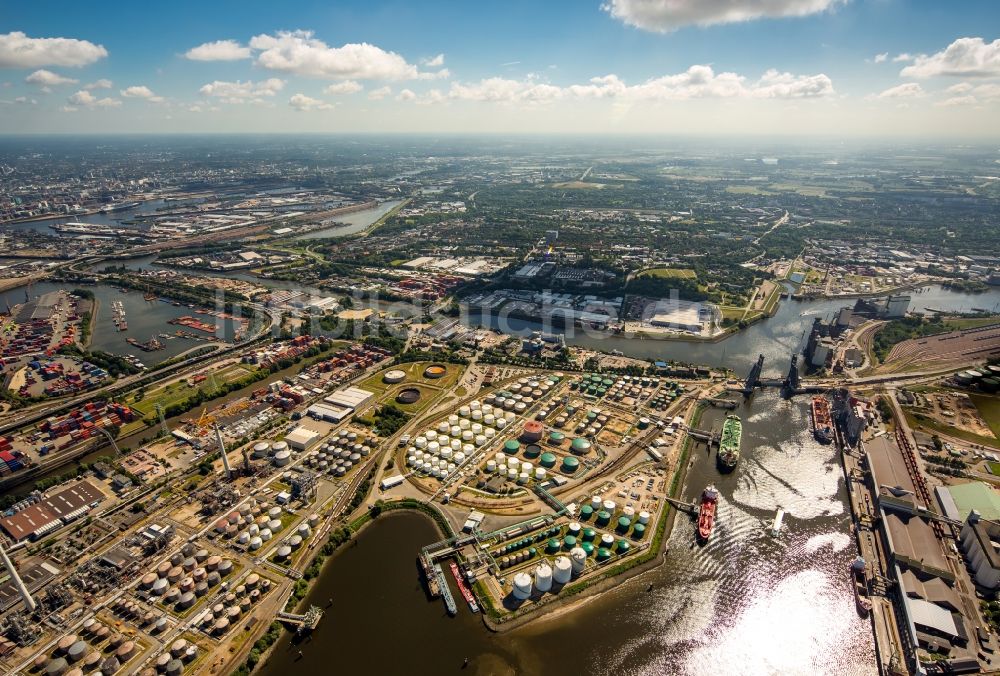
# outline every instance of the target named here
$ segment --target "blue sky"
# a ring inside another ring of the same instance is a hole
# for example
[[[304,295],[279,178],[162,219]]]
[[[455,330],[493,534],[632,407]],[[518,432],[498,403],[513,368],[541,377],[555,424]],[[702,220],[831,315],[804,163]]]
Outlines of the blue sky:
[[[997,135],[1000,106],[1000,34],[1000,6],[995,0],[607,0],[563,2],[368,2],[276,2],[65,3],[0,2],[0,132],[229,131],[423,131],[729,133]]]

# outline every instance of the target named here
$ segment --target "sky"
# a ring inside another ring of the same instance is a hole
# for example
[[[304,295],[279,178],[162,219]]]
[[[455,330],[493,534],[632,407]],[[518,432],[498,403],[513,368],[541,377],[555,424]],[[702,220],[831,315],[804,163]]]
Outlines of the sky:
[[[1000,133],[1000,4],[993,0],[513,0],[504,2],[424,1],[228,2],[32,2],[0,0],[0,133],[133,133],[330,132],[672,134],[955,137],[995,139]]]

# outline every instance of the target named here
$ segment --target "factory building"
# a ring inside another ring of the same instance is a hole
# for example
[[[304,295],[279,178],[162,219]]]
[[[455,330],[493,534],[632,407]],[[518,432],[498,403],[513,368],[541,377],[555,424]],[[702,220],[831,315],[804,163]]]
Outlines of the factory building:
[[[286,435],[285,440],[291,448],[297,451],[304,451],[309,449],[316,445],[320,439],[320,433],[300,425]]]
[[[38,502],[0,520],[0,526],[14,541],[19,542],[29,538],[36,539],[66,523],[70,522],[83,515],[95,504],[104,500],[104,494],[96,487],[88,481],[80,481],[65,489],[43,498]]]
[[[374,396],[372,392],[352,386],[335,392],[324,399],[325,403],[330,404],[353,411],[365,404]]]
[[[973,510],[969,515],[962,528],[960,536],[960,545],[963,553],[973,571],[973,575],[976,583],[988,589],[993,590],[1000,588],[1000,532],[1000,522],[982,518],[978,512]]]

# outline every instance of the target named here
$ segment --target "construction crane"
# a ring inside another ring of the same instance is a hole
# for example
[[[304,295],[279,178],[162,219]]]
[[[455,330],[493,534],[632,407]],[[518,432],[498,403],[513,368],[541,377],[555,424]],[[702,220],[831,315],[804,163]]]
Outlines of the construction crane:
[[[207,405],[203,410],[197,422],[198,427],[203,428],[211,426],[215,421],[215,417],[207,413]]]

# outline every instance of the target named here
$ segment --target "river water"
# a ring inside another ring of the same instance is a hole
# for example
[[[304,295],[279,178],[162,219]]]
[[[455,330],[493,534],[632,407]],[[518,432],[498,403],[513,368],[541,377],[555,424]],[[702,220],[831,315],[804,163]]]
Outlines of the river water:
[[[654,359],[733,368],[741,376],[747,372],[760,353],[765,355],[764,376],[772,377],[786,374],[791,354],[801,352],[814,318],[831,319],[840,308],[854,305],[853,299],[826,300],[782,300],[776,314],[718,342],[663,340],[626,338],[603,332],[586,332],[578,326],[555,330],[566,333],[566,344],[602,351],[618,350],[627,356],[643,359]],[[1000,288],[993,287],[981,294],[955,292],[937,285],[930,285],[911,292],[910,312],[923,312],[927,307],[956,312],[971,312],[973,307],[991,310],[1000,302]],[[525,333],[535,330],[553,331],[536,322],[507,318],[506,323],[511,330]],[[486,315],[471,315],[469,322],[498,329],[498,317]]]
[[[877,673],[871,625],[857,616],[847,568],[856,554],[841,467],[834,448],[818,444],[809,432],[808,399],[784,401],[773,391],[764,391],[736,411],[744,420],[743,457],[733,474],[719,475],[714,456],[696,448],[683,497],[695,502],[706,484],[715,483],[721,494],[716,530],[706,546],[695,545],[693,521],[680,514],[669,538],[666,564],[615,588],[565,614],[501,634],[491,634],[461,602],[457,617],[448,618],[440,601],[427,600],[415,562],[419,549],[440,537],[429,520],[417,514],[384,516],[329,562],[308,601],[323,606],[334,600],[315,636],[301,643],[284,636],[262,673],[271,676],[292,672],[322,673],[333,664],[348,673],[431,674],[459,672],[466,657],[472,674],[617,674],[864,675]],[[778,505],[786,510],[783,531],[775,538],[769,529]],[[700,425],[707,428],[721,425],[722,411],[708,410]]]
[[[372,208],[336,216],[331,219],[331,227],[314,231],[296,238],[300,240],[310,240],[345,236],[358,233],[366,229],[384,215],[400,204],[403,200],[388,200]]]

